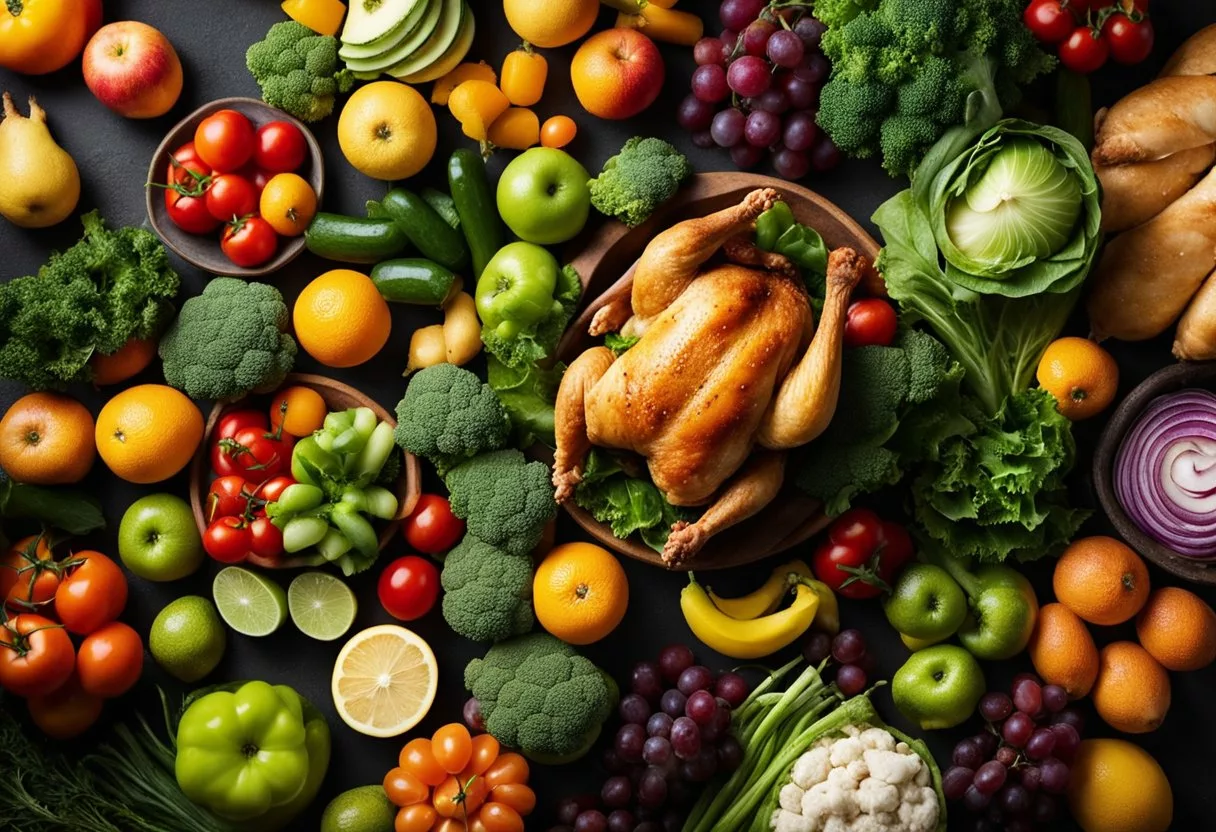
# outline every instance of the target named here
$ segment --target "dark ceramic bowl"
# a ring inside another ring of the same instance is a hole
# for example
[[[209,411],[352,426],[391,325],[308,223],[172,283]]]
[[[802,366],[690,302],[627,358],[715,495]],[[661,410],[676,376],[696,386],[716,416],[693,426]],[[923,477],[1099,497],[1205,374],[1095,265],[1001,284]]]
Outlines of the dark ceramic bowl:
[[[203,235],[193,235],[179,229],[168,216],[162,188],[148,186],[146,203],[149,220],[154,230],[170,249],[193,266],[215,275],[249,278],[263,277],[284,267],[304,250],[304,237],[280,237],[277,253],[272,259],[257,267],[245,268],[235,265],[220,249],[220,231]],[[147,182],[164,184],[170,154],[180,146],[192,141],[198,125],[207,117],[220,110],[233,109],[247,116],[256,128],[273,121],[287,121],[300,129],[305,138],[308,150],[304,164],[297,172],[311,184],[320,206],[324,182],[324,168],[322,151],[311,131],[297,119],[256,99],[242,98],[225,98],[208,103],[192,113],[170,130],[157,149],[150,164]]]
[[[1114,463],[1119,449],[1128,431],[1133,427],[1148,404],[1160,396],[1187,388],[1216,389],[1216,362],[1183,362],[1155,372],[1133,390],[1117,408],[1102,434],[1093,462],[1093,480],[1102,508],[1119,533],[1133,548],[1150,561],[1173,574],[1193,582],[1216,585],[1216,561],[1206,562],[1183,556],[1146,534],[1125,512],[1117,496],[1114,485]]]

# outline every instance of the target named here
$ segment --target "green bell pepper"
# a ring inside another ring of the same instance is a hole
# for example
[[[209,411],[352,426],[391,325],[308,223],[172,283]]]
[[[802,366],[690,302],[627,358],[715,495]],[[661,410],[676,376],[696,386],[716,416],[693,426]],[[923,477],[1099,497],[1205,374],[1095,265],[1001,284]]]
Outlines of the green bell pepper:
[[[253,680],[231,690],[214,690],[192,701],[181,716],[177,731],[175,772],[180,788],[189,799],[230,821],[258,821],[250,826],[260,829],[280,828],[313,799],[328,766],[330,737],[325,720],[290,687]]]

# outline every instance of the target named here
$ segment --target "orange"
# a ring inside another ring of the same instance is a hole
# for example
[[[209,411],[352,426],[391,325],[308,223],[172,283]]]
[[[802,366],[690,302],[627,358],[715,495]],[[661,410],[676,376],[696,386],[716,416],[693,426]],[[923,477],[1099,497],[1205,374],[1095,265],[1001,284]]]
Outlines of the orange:
[[[377,354],[387,341],[391,330],[391,317],[388,305],[368,276],[352,270],[338,269],[324,273],[307,285],[297,298],[293,311],[294,330],[301,346],[316,360],[330,367],[350,367],[363,363]]]
[[[1113,357],[1095,342],[1080,337],[1064,337],[1051,343],[1040,360],[1036,375],[1039,384],[1056,398],[1059,411],[1072,421],[1090,418],[1107,408],[1115,398],[1119,379],[1119,369]]]
[[[204,427],[202,415],[196,405],[180,391],[166,385],[145,383],[120,392],[106,403],[98,416],[95,434],[97,449],[106,465],[119,477],[132,483],[145,484],[163,481],[182,470],[191,459],[203,437]]]
[[[317,391],[308,387],[296,386],[283,389],[273,398],[269,411],[271,429],[276,431],[281,420],[285,432],[297,437],[307,436],[321,428],[328,411],[325,401]],[[286,402],[286,412],[282,409]],[[280,415],[285,413],[285,419]]]
[[[1060,602],[1042,606],[1027,650],[1036,671],[1047,683],[1064,687],[1071,699],[1079,699],[1089,693],[1097,677],[1099,668],[1099,653],[1092,637],[1083,621]]]
[[[1085,832],[1166,832],[1171,826],[1173,814],[1173,798],[1169,781],[1161,767],[1147,751],[1127,741],[1116,739],[1095,739],[1082,742],[1071,765],[1068,792],[1069,808],[1074,819]]]
[[[0,465],[15,481],[40,485],[77,483],[91,470],[95,455],[91,437],[94,425],[92,415],[81,403],[65,395],[45,392],[27,394],[14,402],[0,421]]]
[[[536,617],[544,628],[559,639],[574,645],[590,644],[607,636],[623,619],[628,604],[629,588],[625,573],[617,558],[600,546],[579,542],[559,545],[550,550],[536,571],[533,588]]]
[[[503,7],[507,21],[516,34],[534,46],[545,48],[559,47],[571,43],[586,34],[595,22],[599,12],[599,0],[562,0],[558,3],[551,0],[504,0]]]
[[[1162,724],[1170,707],[1171,690],[1168,672],[1141,646],[1133,642],[1121,641],[1108,644],[1100,653],[1098,677],[1091,692],[1091,698],[1095,708],[1104,721],[1117,730],[1134,734],[1152,732]]]
[[[89,361],[93,375],[92,381],[95,385],[102,386],[122,382],[144,370],[156,356],[158,347],[156,339],[136,339],[132,338],[117,351],[108,355],[94,354]]]
[[[1136,631],[1142,646],[1166,669],[1176,671],[1191,671],[1205,667],[1216,660],[1216,614],[1206,602],[1190,591],[1174,587],[1163,587],[1152,592],[1136,620]]]
[[[1131,619],[1144,605],[1150,590],[1150,582],[1147,568],[1138,554],[1121,541],[1105,536],[1093,536],[1074,541],[1065,551],[1057,563],[1053,576],[1053,587],[1056,598],[1085,621],[1101,625],[1115,625]]]

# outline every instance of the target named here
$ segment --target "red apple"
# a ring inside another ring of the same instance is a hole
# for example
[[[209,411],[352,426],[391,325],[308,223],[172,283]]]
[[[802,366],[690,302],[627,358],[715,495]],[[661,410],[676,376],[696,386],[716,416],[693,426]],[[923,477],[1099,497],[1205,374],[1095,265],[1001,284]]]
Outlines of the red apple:
[[[159,30],[140,22],[126,21],[106,25],[95,34],[85,48],[83,59],[83,74],[87,86],[99,101],[112,110],[128,118],[153,118],[163,115],[173,107],[182,91],[183,73],[179,58],[171,43]]]
[[[651,105],[659,95],[665,79],[665,67],[662,56],[653,41],[634,29],[616,28],[595,34],[580,46],[573,59],[570,70],[573,87],[580,103],[591,114],[604,119],[625,119],[636,115]]]

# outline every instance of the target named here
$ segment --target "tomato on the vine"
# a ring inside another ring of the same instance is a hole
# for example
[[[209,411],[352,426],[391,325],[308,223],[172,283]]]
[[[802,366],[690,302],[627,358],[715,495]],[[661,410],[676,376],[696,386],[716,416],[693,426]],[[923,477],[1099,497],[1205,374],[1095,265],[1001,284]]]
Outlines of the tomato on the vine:
[[[278,235],[265,219],[256,216],[241,218],[232,222],[225,228],[221,241],[221,250],[235,265],[245,268],[251,268],[262,264],[274,257],[278,244]]]
[[[60,581],[58,573],[53,569],[52,552],[45,535],[25,537],[11,544],[0,561],[0,601],[16,609],[28,610],[53,598]]]
[[[221,563],[240,563],[247,559],[251,550],[251,532],[244,518],[230,516],[217,518],[207,528],[202,537],[203,546],[208,555]]]
[[[75,652],[71,640],[63,626],[43,616],[35,614],[19,614],[0,625],[0,687],[18,696],[38,697],[50,694],[68,681],[75,667]]]
[[[214,113],[203,120],[196,129],[194,140],[195,149],[201,159],[218,172],[233,172],[242,167],[253,155],[255,144],[255,134],[253,126],[248,118],[235,110],[225,109]]]
[[[530,767],[526,759],[518,753],[509,752],[500,755],[493,765],[485,772],[484,778],[489,786],[493,788],[503,784],[518,783],[526,783],[529,779]]]
[[[854,508],[839,516],[829,528],[827,539],[815,551],[811,563],[815,576],[837,594],[850,599],[866,599],[876,597],[888,590],[901,569],[913,557],[914,549],[911,538],[901,525],[881,519],[870,509]]]
[[[280,431],[271,434],[265,427],[241,427],[233,434],[219,438],[214,443],[211,454],[213,470],[222,476],[237,475],[248,481],[263,478],[275,478],[290,466],[293,439]]]
[[[258,195],[253,184],[245,178],[235,173],[225,173],[215,177],[206,193],[206,203],[209,213],[219,222],[228,222],[236,218],[246,217],[256,212],[258,207]]]
[[[257,130],[254,157],[255,164],[261,169],[272,173],[291,172],[300,168],[306,158],[307,146],[304,135],[294,124],[284,121],[275,121],[263,125]]]
[[[231,474],[216,479],[211,483],[207,497],[205,515],[209,523],[220,517],[227,516],[241,516],[246,512],[252,495],[243,476]]]
[[[378,594],[381,604],[388,613],[399,620],[410,621],[420,618],[430,611],[438,599],[440,588],[438,568],[430,561],[417,556],[405,556],[390,563],[381,574],[378,584]],[[435,757],[439,759],[439,749],[434,749]],[[463,768],[463,763],[456,770]]]
[[[853,302],[848,306],[844,339],[845,346],[854,347],[875,345],[880,346],[888,346],[894,342],[898,329],[898,317],[892,305],[881,298],[868,298]]]
[[[417,551],[433,555],[448,551],[465,535],[465,522],[452,514],[449,502],[446,498],[435,494],[423,494],[419,498],[413,510],[403,524],[403,533],[410,546]]]
[[[399,767],[388,770],[382,784],[387,797],[395,805],[401,807],[423,802],[429,797],[430,791],[428,786],[411,773]]]
[[[212,183],[210,169],[199,159],[187,159],[170,164],[164,196],[166,211],[171,221],[183,231],[193,234],[206,234],[219,227],[219,221],[208,211],[206,197]]]
[[[398,763],[401,768],[412,774],[428,786],[433,787],[440,785],[446,778],[447,774],[435,758],[431,740],[427,738],[417,738],[407,743],[402,749],[399,755]]]
[[[82,641],[76,661],[76,670],[82,687],[86,693],[105,698],[114,698],[127,692],[138,680],[142,671],[144,653],[142,640],[135,630],[125,623],[114,621],[90,634]]]
[[[263,482],[255,488],[254,494],[258,499],[267,502],[274,502],[278,500],[285,489],[296,482],[292,477],[285,475],[278,475]]]
[[[1148,17],[1141,16],[1139,20],[1134,20],[1122,13],[1116,13],[1109,16],[1102,27],[1102,38],[1108,45],[1111,58],[1121,64],[1129,65],[1141,63],[1148,58],[1152,51],[1155,38],[1153,24]]]
[[[1055,44],[1064,41],[1072,32],[1076,25],[1076,20],[1070,10],[1059,0],[1034,0],[1024,9],[1023,19],[1026,26],[1039,41],[1049,44]]]
[[[128,596],[128,582],[121,568],[108,556],[96,551],[81,551],[73,554],[67,562],[68,569],[55,594],[55,612],[68,631],[78,635],[88,635],[117,618],[123,612]]]
[[[1058,54],[1061,63],[1065,68],[1080,74],[1090,74],[1105,64],[1109,54],[1109,47],[1105,39],[1088,26],[1082,25],[1076,28],[1060,46]]]

